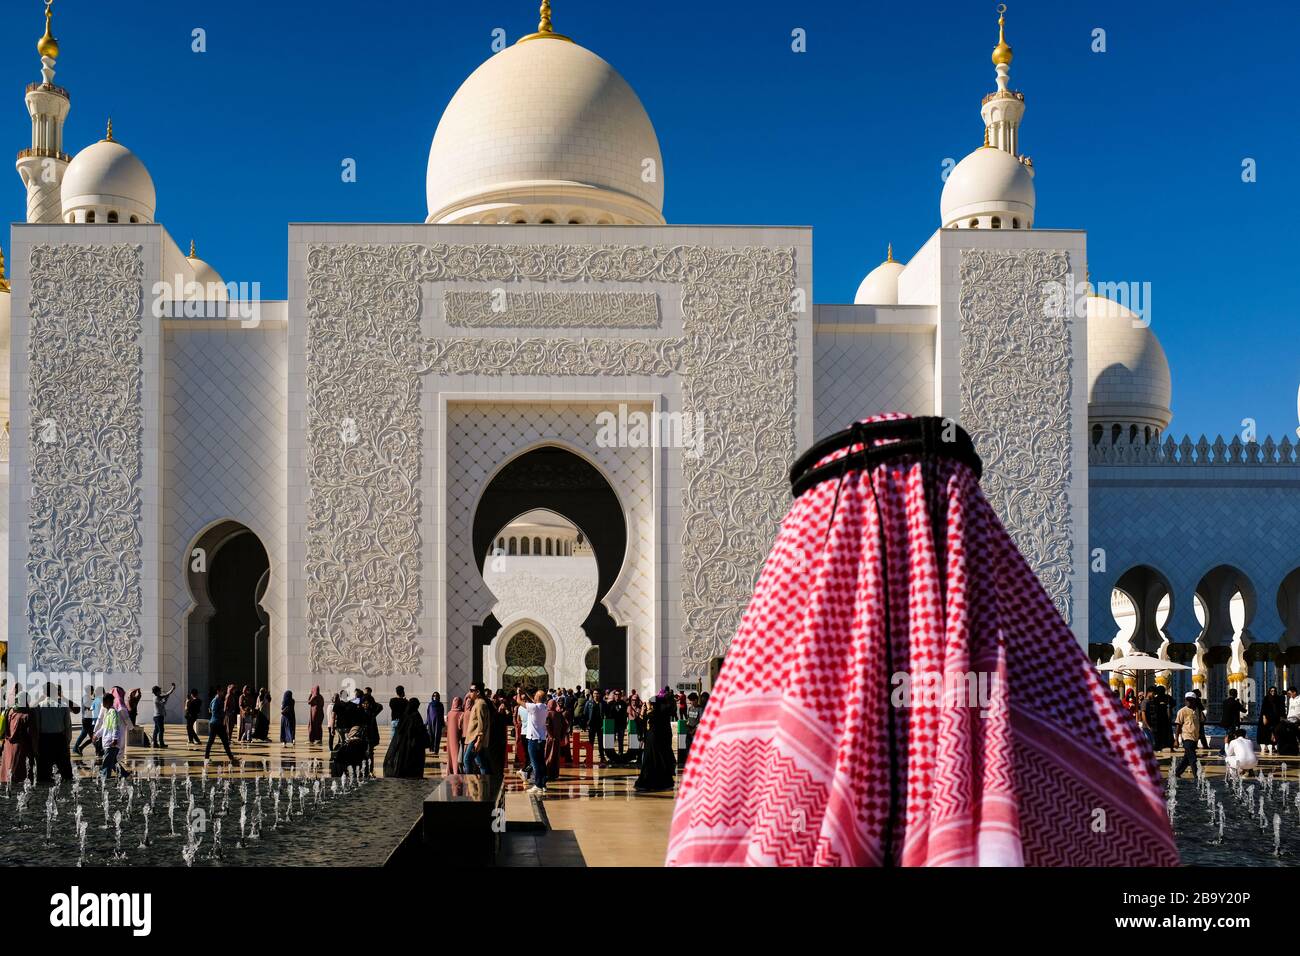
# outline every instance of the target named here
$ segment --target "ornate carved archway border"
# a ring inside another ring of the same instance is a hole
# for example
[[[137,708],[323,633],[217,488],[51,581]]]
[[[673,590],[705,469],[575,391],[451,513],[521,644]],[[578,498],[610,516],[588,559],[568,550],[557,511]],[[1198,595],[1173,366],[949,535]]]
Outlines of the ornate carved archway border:
[[[683,408],[702,424],[703,445],[699,456],[683,456],[682,549],[683,668],[687,674],[701,674],[731,639],[788,502],[786,470],[796,451],[795,330],[792,309],[797,278],[794,249],[765,247],[435,244],[312,244],[307,260],[307,541],[305,566],[308,668],[315,673],[421,674],[418,622],[421,611],[420,484],[423,438],[420,405],[421,375],[681,376]],[[423,337],[421,284],[430,281],[519,282],[660,282],[680,285],[683,327],[681,336],[635,338]]]

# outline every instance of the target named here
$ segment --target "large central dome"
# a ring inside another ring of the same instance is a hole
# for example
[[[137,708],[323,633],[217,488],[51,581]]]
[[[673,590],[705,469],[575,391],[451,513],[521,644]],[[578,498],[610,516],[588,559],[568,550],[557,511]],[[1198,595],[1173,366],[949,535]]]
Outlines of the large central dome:
[[[490,57],[462,84],[442,116],[431,147],[427,175],[428,222],[566,222],[630,224],[663,224],[662,157],[654,128],[636,93],[605,60],[577,44],[553,34],[537,34]]]

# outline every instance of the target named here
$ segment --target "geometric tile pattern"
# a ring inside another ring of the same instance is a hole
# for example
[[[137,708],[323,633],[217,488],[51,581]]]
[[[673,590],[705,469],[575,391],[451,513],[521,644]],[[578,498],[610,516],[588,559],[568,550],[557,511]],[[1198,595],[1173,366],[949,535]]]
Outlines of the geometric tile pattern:
[[[829,324],[818,326],[815,336],[815,437],[820,438],[847,427],[851,422],[882,413],[898,412],[914,416],[931,415],[934,407],[934,334],[891,331],[885,326],[867,332],[840,330]]]
[[[270,640],[273,655],[282,655],[285,644],[284,585],[287,433],[286,348],[284,324],[264,321],[256,328],[220,328],[217,323],[167,319],[163,327],[163,488],[160,519],[160,678],[164,686],[173,680],[187,689],[187,617],[194,605],[186,572],[193,543],[208,528],[228,518],[246,526],[258,536],[270,560],[269,586],[261,604],[271,615]]]
[[[1195,642],[1203,629],[1193,611],[1193,595],[1205,574],[1223,564],[1238,570],[1247,593],[1244,628],[1247,641],[1275,643],[1289,634],[1294,644],[1300,636],[1300,608],[1289,607],[1279,616],[1278,603],[1283,581],[1300,567],[1300,465],[1164,464],[1092,465],[1089,469],[1089,548],[1093,555],[1089,585],[1092,608],[1089,642],[1110,643],[1117,629],[1109,609],[1114,584],[1131,568],[1145,566],[1155,569],[1169,584],[1172,606],[1163,630],[1174,643]]]

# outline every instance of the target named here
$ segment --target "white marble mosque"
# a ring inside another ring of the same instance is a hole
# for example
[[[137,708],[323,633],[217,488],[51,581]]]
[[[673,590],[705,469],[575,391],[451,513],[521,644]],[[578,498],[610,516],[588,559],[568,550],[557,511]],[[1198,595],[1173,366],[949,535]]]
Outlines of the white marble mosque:
[[[168,233],[146,164],[112,133],[71,155],[62,138],[73,94],[54,83],[60,53],[49,12],[26,98],[32,142],[17,158],[29,215],[9,233],[11,286],[2,291],[5,437],[4,582],[9,669],[91,672],[127,686],[267,682],[272,688],[401,683],[420,696],[542,671],[548,684],[652,687],[706,679],[726,648],[788,501],[787,467],[803,447],[859,417],[887,410],[955,418],[971,433],[986,464],[984,489],[1079,639],[1097,661],[1134,650],[1189,662],[1214,701],[1228,682],[1271,680],[1300,657],[1300,463],[1290,439],[1173,439],[1171,373],[1159,342],[1118,288],[1088,288],[1086,232],[1045,226],[1037,214],[1036,171],[1020,135],[1028,98],[1011,87],[1012,51],[999,18],[993,87],[979,106],[986,133],[946,179],[932,236],[904,262],[891,254],[865,277],[851,305],[811,302],[811,229],[665,223],[661,210],[671,164],[637,95],[605,59],[555,30],[548,2],[536,31],[488,58],[451,97],[431,142],[425,221],[406,225],[292,225],[287,302],[250,302]],[[1087,210],[1055,209],[1053,223],[1084,220]]]

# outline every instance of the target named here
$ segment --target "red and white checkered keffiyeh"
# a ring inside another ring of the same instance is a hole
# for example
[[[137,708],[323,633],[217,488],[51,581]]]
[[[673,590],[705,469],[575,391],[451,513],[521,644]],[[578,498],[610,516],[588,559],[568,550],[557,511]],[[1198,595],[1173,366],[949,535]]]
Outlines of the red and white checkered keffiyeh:
[[[1093,667],[984,497],[972,468],[955,460],[907,456],[878,463],[870,474],[858,470],[817,484],[794,501],[761,574],[691,748],[669,836],[668,865],[776,865],[807,866],[936,865],[1173,865],[1179,861],[1162,802],[1156,765],[1146,740]],[[892,668],[886,663],[880,516],[885,522]],[[941,527],[939,560],[946,572],[942,591],[930,507]],[[926,467],[937,504],[926,502]]]

